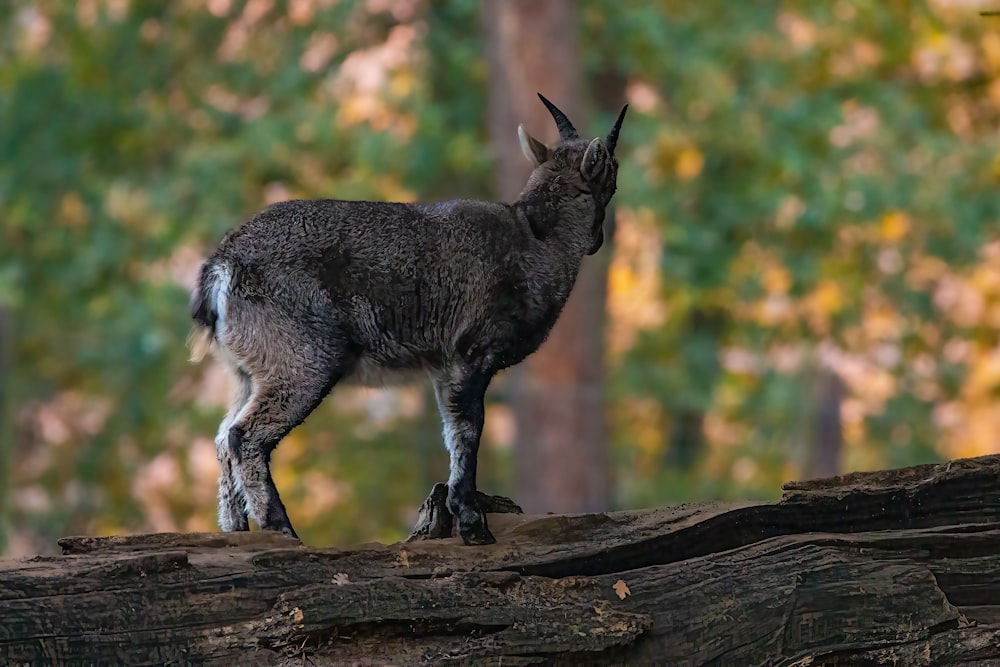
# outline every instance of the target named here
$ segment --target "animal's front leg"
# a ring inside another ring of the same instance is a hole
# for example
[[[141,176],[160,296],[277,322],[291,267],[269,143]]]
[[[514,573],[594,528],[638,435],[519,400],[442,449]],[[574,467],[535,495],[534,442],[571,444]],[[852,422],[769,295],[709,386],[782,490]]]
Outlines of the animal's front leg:
[[[484,421],[484,395],[492,375],[464,368],[451,368],[434,377],[434,388],[443,423],[443,435],[450,457],[450,472],[448,484],[447,508],[458,521],[459,533],[466,544],[491,544],[496,541],[488,528],[484,509],[478,503],[476,484],[477,457]]]

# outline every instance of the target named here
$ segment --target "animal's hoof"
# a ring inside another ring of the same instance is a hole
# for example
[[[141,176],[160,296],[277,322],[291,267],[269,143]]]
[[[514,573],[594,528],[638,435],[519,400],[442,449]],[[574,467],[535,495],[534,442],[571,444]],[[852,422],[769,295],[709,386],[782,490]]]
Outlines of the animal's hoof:
[[[270,522],[270,521],[261,526],[261,530],[279,532],[286,537],[299,540],[298,535],[292,527],[290,523],[286,522]]]
[[[505,513],[523,514],[522,508],[512,500],[506,497],[485,494],[480,491],[476,491],[476,503],[484,513],[492,513],[496,514]]]
[[[448,487],[443,483],[437,483],[419,509],[417,521],[406,542],[422,540],[447,538],[453,535],[454,516],[447,505]],[[488,495],[477,490],[473,497],[473,506],[479,510],[467,529],[459,528],[459,532],[466,545],[481,545],[492,544],[496,541],[486,525],[485,513],[523,513],[522,508],[507,497]]]
[[[485,519],[484,515],[481,521],[467,529],[463,529],[460,525],[459,531],[465,545],[470,546],[495,544],[496,540],[488,528]]]
[[[419,509],[417,521],[407,540],[408,542],[420,540],[448,538],[452,536],[453,524],[453,517],[447,506],[447,496],[448,492],[447,485],[443,483],[437,483],[433,488],[430,494]]]
[[[473,502],[453,510],[453,514],[456,516],[460,535],[466,545],[486,545],[496,543],[495,539],[488,527],[486,515],[482,508],[478,506],[478,499],[473,496]]]

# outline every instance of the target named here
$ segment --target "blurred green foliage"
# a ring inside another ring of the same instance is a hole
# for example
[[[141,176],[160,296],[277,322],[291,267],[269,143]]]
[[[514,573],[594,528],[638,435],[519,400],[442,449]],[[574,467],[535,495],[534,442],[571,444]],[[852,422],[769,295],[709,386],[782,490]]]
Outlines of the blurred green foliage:
[[[986,409],[1000,376],[970,386],[969,369],[995,349],[994,288],[987,270],[998,217],[996,127],[1000,105],[1000,25],[944,3],[853,2],[685,3],[590,0],[579,3],[585,81],[611,69],[626,75],[632,111],[622,141],[618,203],[623,222],[663,247],[655,270],[664,317],[610,357],[619,506],[695,498],[773,495],[786,477],[798,474],[811,436],[805,422],[815,370],[824,363],[847,378],[846,467],[900,465],[942,456],[977,453],[983,446],[977,433],[959,428],[963,419],[996,419]],[[8,387],[15,419],[6,520],[8,530],[49,540],[61,534],[171,528],[213,529],[214,474],[192,458],[192,441],[209,444],[224,408],[202,369],[186,364],[187,289],[193,266],[222,233],[274,198],[431,199],[491,195],[492,162],[484,125],[486,66],[477,2],[181,2],[13,0],[0,6],[0,301],[11,308],[15,337]],[[422,493],[447,473],[435,412],[425,390],[413,390],[417,408],[381,423],[356,404],[322,409],[276,453],[278,484],[307,543],[400,538]],[[669,466],[669,433],[681,413],[704,416],[707,448],[680,471]],[[487,447],[481,487],[509,492],[509,451]],[[971,315],[963,305],[970,298],[982,301]],[[751,363],[727,363],[737,351]]]

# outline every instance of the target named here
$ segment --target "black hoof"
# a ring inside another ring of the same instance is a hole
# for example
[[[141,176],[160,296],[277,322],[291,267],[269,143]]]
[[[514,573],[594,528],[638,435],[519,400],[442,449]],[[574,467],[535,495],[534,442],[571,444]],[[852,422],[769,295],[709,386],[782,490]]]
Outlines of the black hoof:
[[[448,506],[448,486],[443,483],[437,483],[419,509],[417,522],[406,541],[449,538],[453,535],[454,515]],[[466,545],[488,545],[496,542],[486,523],[486,513],[523,513],[522,509],[509,498],[489,495],[476,490],[472,498],[474,516],[467,522],[468,526],[464,529],[459,521],[459,533]]]
[[[262,530],[268,530],[280,532],[287,537],[299,539],[291,524],[286,511],[282,503],[278,500],[269,504],[266,512],[266,516],[261,526]]]
[[[488,528],[485,519],[485,515],[481,515],[481,520],[475,523],[471,526],[465,529],[460,526],[459,531],[465,545],[470,546],[487,545],[496,543],[496,540]]]
[[[275,522],[269,522],[261,527],[261,531],[268,531],[279,532],[285,536],[291,538],[298,540],[299,538],[296,532],[288,522],[279,523]]]

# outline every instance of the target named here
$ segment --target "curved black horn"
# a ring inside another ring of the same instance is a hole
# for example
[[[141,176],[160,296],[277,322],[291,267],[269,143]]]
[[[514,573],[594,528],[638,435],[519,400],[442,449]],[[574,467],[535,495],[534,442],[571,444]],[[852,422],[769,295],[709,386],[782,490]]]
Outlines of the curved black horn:
[[[612,129],[607,136],[605,141],[605,145],[609,152],[614,155],[620,129],[628,107],[627,103],[622,109]]]
[[[579,135],[566,115],[540,93],[538,93],[538,96],[555,120],[561,140],[565,141],[579,138]]]

